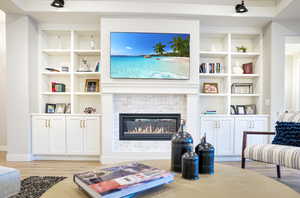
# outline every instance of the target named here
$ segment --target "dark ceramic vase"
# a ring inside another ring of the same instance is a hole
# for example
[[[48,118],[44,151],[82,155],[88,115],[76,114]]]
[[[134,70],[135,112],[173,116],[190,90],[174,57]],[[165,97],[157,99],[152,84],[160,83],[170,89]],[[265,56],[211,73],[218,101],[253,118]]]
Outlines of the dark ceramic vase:
[[[184,154],[183,153],[182,160],[182,177],[186,179],[195,180],[199,179],[199,158],[197,154],[195,152],[191,151]]]
[[[185,125],[184,121],[181,121],[181,124],[178,133],[173,136],[171,142],[172,142],[171,161],[171,170],[175,172],[181,172],[182,168],[182,155],[187,152],[193,150],[193,141],[192,136],[188,133],[184,131],[184,125]]]
[[[198,154],[199,158],[199,173],[202,174],[214,174],[214,154],[215,150],[212,144],[206,142],[206,137],[205,135],[202,139],[200,144],[196,146],[195,151]]]

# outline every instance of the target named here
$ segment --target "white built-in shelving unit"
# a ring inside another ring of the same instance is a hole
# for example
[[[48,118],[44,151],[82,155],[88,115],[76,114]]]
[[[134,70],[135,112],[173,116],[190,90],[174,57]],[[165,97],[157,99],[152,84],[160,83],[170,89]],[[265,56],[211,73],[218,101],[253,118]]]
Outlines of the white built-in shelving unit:
[[[230,33],[208,33],[202,32],[200,35],[200,63],[221,63],[223,67],[222,73],[199,73],[200,89],[199,94],[201,106],[199,105],[201,114],[209,110],[216,110],[218,115],[230,115],[230,105],[245,105],[256,104],[257,114],[263,114],[262,109],[262,89],[263,65],[262,63],[263,57],[262,49],[263,45],[262,34],[256,33],[251,34],[249,33],[244,34]],[[231,87],[232,83],[253,83],[254,94],[231,94]],[[253,63],[253,74],[233,74],[233,66],[240,65],[251,62]],[[203,83],[218,83],[219,94],[207,94],[203,93]],[[242,46],[247,47],[247,52],[237,52],[236,48]]]
[[[86,57],[93,70],[96,66],[97,62],[100,62],[100,31],[95,29],[96,30],[84,29],[85,30],[70,29],[64,30],[40,29],[40,58],[39,62],[40,68],[39,76],[40,86],[39,96],[40,94],[39,114],[45,114],[45,107],[47,103],[51,103],[55,104],[60,103],[71,104],[71,114],[80,115],[84,114],[84,109],[87,107],[92,107],[96,108],[96,114],[101,114],[101,92],[85,92],[85,83],[86,79],[98,79],[100,82],[100,72],[78,72],[81,59]],[[51,92],[51,82],[62,83],[66,85],[66,92]],[[69,72],[51,72],[44,69],[47,67],[59,69],[61,66],[65,66],[69,67]],[[91,49],[91,40],[94,40],[94,47]]]

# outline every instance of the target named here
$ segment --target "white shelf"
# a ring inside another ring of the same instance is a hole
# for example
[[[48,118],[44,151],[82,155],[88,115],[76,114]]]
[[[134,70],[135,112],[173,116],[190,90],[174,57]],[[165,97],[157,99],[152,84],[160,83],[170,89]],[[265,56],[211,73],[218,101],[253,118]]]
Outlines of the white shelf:
[[[232,97],[258,97],[261,95],[259,94],[231,94]]]
[[[101,73],[100,75],[100,72],[75,72],[73,73],[77,76],[88,77],[95,77],[93,76],[97,77],[100,77]]]
[[[72,93],[68,92],[43,92],[40,94],[45,95],[69,95]]]
[[[231,55],[235,58],[251,58],[255,57],[260,56],[260,53],[256,52],[248,52],[244,53],[238,52],[231,52]]]
[[[207,97],[205,96],[210,97],[225,97],[229,95],[227,94],[212,94],[204,93],[200,93],[199,96],[203,96]]]
[[[55,56],[65,56],[70,55],[71,51],[72,50],[64,49],[43,49],[42,52],[48,55]]]
[[[259,77],[259,74],[232,74],[230,75],[234,78],[255,78]]]
[[[199,76],[202,77],[218,77],[216,78],[228,77],[228,74],[224,73],[200,73]]]
[[[53,76],[68,76],[72,74],[69,72],[42,72],[42,75]]]
[[[224,57],[228,55],[229,53],[225,51],[200,51],[200,55],[201,57],[216,58]]]
[[[101,95],[101,92],[76,92],[73,94],[77,95],[88,96],[97,96]]]
[[[74,50],[75,53],[81,56],[100,56],[100,49],[97,49],[93,50]]]

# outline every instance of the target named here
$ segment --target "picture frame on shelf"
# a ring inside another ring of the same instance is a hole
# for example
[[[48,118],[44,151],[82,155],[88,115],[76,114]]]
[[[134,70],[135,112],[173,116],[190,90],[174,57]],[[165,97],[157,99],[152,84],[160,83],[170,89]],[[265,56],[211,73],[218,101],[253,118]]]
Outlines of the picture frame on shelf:
[[[45,113],[55,113],[56,108],[56,104],[54,104],[46,103]]]
[[[57,105],[56,103],[55,113],[60,114],[64,114],[66,109],[66,104],[64,103],[58,103]]]
[[[218,94],[219,92],[218,87],[218,83],[203,83],[203,93],[214,94]]]
[[[86,79],[85,86],[85,92],[99,92],[99,79]]]
[[[256,105],[254,104],[250,104],[252,105],[245,105],[245,111],[247,115],[255,115],[256,113]]]
[[[232,115],[236,115],[237,114],[236,109],[237,108],[233,105],[230,105],[230,114]]]
[[[236,105],[236,114],[241,115],[246,115],[246,110],[245,105]]]
[[[233,83],[231,87],[231,93],[234,94],[253,94],[253,83]]]
[[[66,106],[65,114],[66,113],[67,114],[71,114],[71,104],[69,102]]]

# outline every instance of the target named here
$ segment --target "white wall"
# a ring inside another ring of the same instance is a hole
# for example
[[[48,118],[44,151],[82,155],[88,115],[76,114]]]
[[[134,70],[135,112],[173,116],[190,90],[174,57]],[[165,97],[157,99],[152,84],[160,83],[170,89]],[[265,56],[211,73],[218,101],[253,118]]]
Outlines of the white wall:
[[[6,88],[5,90],[6,84],[6,62],[5,60],[6,58],[5,30],[5,13],[0,10],[0,151],[6,149],[6,113],[5,109],[6,105]]]
[[[32,89],[32,86],[37,83],[35,73],[37,69],[36,56],[37,58],[37,50],[38,42],[37,44],[38,33],[35,22],[28,16],[8,14],[6,18],[7,52],[7,74],[6,78],[8,83],[7,84],[7,112],[6,116],[7,130],[7,145],[8,149],[7,160],[12,161],[27,161],[31,159],[31,152],[30,113],[32,109],[36,108],[34,102],[37,100],[31,97],[35,95],[36,90]]]

